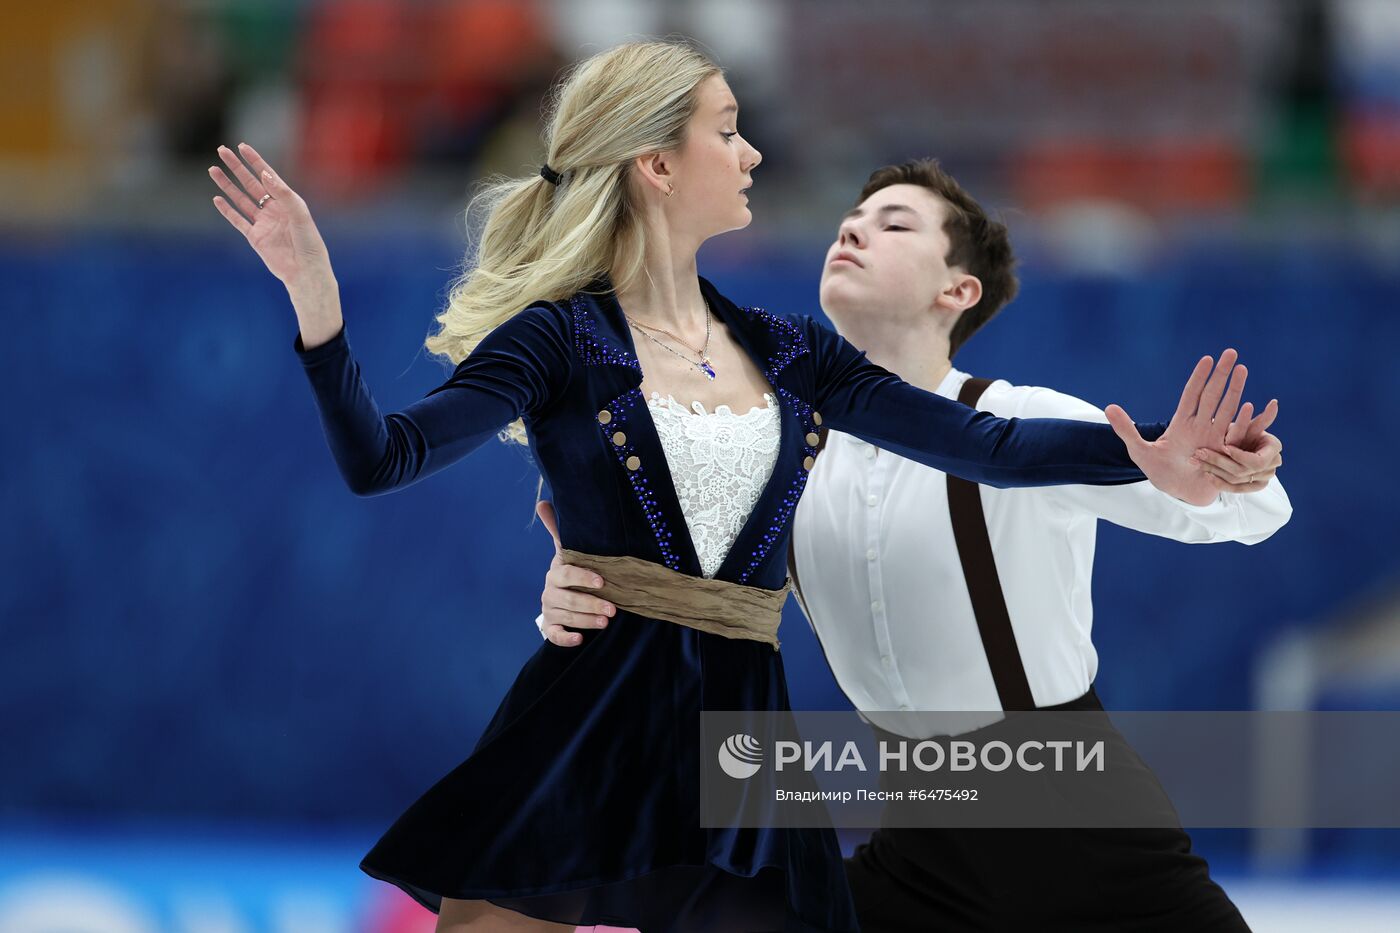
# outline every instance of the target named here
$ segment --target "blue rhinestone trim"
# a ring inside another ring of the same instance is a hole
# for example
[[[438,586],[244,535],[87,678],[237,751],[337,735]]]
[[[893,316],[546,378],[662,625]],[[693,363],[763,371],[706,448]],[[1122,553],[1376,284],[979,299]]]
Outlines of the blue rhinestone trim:
[[[631,435],[627,430],[628,414],[641,403],[645,415],[643,394],[639,388],[633,388],[614,399],[603,407],[612,415],[608,424],[597,422],[606,446],[614,451],[638,501],[655,538],[666,567],[679,572],[681,561],[673,546],[673,534],[665,521],[648,478],[645,474],[645,463],[635,471],[627,469],[626,462],[629,456],[638,455]],[[618,430],[629,436],[627,442],[621,446],[614,444],[612,437]]]
[[[585,365],[611,364],[627,366],[641,372],[640,361],[624,349],[605,340],[597,335],[597,322],[578,294],[570,299],[575,351]]]
[[[797,323],[790,319],[778,316],[758,307],[747,307],[739,310],[756,317],[765,325],[777,340],[779,350],[769,359],[765,375],[771,383],[795,359],[809,352],[809,348]]]
[[[740,582],[747,582],[763,562],[776,544],[782,539],[782,533],[790,521],[811,472],[799,464],[794,478],[789,485],[770,524],[740,575]],[[813,407],[786,389],[775,386],[775,391],[781,403],[792,410],[802,420],[803,456],[816,456],[816,447],[805,442],[806,434],[815,433],[817,427],[811,416]]]
[[[740,582],[747,582],[775,545],[781,538],[782,532],[789,521],[806,484],[808,476],[808,472],[799,468],[798,474],[789,486],[774,518],[739,578]]]
[[[804,457],[815,454],[815,448],[805,444],[805,436],[813,431],[815,425],[811,418],[812,407],[795,395],[777,384],[778,376],[795,360],[810,351],[800,328],[794,320],[775,315],[760,307],[748,307],[740,310],[757,318],[776,339],[779,348],[770,358],[764,373],[782,404],[795,413],[803,421],[801,434],[804,439]],[[747,582],[758,569],[776,544],[781,540],[807,482],[809,472],[799,464],[796,474],[786,490],[777,510],[739,577],[740,582]]]

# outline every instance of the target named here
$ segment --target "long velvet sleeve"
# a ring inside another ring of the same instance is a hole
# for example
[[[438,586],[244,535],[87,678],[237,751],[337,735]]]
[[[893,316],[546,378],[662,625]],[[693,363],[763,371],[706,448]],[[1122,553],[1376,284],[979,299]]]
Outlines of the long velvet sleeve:
[[[328,342],[306,350],[298,333],[293,343],[311,386],[326,440],[345,483],[356,496],[372,496],[402,488],[436,472],[467,455],[515,419],[544,409],[567,383],[573,359],[557,308],[537,305],[526,308],[490,332],[445,383],[401,411],[383,415],[363,379],[358,364],[351,352],[344,328]]]
[[[878,365],[834,331],[807,316],[804,322],[809,349],[816,355],[817,407],[825,424],[881,447],[961,478],[999,488],[1067,484],[1117,485],[1145,479],[1110,426],[1066,419],[1002,419],[912,386]],[[1166,424],[1139,424],[1138,429],[1147,440],[1154,440],[1166,430]]]

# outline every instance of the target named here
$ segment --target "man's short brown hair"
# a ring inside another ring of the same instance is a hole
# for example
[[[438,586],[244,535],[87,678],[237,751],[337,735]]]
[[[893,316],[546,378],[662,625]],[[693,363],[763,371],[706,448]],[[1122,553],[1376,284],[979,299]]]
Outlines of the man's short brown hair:
[[[872,173],[860,195],[861,202],[882,189],[899,183],[922,186],[939,197],[946,206],[943,228],[950,241],[946,264],[959,267],[979,279],[982,285],[982,297],[978,303],[965,310],[954,325],[950,335],[950,358],[975,333],[1017,295],[1019,284],[1014,269],[1016,260],[1012,250],[1006,225],[989,217],[985,211],[935,159],[920,159],[881,168]]]

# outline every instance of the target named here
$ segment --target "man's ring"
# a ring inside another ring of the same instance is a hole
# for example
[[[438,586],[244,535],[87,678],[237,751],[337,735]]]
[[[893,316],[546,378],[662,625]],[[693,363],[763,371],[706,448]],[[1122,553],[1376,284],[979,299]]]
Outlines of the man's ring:
[[[260,209],[264,206],[265,201],[273,197],[273,194],[267,193],[262,196],[257,203],[258,208]]]

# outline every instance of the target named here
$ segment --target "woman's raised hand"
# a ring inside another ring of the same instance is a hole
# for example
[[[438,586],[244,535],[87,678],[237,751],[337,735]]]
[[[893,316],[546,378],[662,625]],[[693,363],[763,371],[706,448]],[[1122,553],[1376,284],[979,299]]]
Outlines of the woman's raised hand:
[[[221,145],[217,151],[227,170],[212,165],[208,172],[225,195],[212,198],[214,205],[231,225],[242,234],[267,267],[293,294],[312,292],[334,287],[335,281],[325,244],[303,199],[283,181],[251,146],[240,142],[239,153]],[[258,208],[258,201],[271,194]]]

